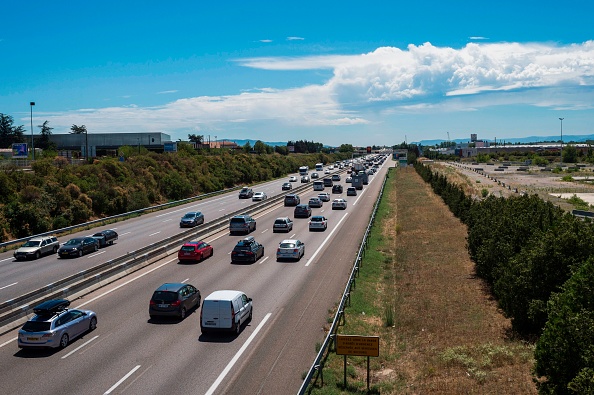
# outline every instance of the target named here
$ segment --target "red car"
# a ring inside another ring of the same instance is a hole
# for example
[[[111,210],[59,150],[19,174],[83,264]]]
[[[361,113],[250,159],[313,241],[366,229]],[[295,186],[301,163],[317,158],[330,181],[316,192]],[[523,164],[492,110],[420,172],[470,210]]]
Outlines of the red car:
[[[181,248],[178,253],[178,261],[200,261],[208,257],[212,256],[214,251],[212,246],[207,243],[203,241],[191,241],[185,243]]]

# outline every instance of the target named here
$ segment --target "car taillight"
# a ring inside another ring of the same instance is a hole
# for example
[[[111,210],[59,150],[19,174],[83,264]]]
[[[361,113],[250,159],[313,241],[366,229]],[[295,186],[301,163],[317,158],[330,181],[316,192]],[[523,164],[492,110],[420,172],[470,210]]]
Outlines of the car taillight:
[[[181,305],[181,301],[179,300],[177,300],[173,302],[172,301],[171,306],[176,307]]]
[[[298,251],[298,249],[294,249],[293,252],[297,253]]]
[[[52,336],[52,333],[48,333],[41,336],[43,338],[48,338]]]
[[[151,305],[155,305],[158,303],[154,302],[156,301],[150,300],[150,305],[153,306]]]
[[[280,252],[282,250],[279,248],[277,248],[277,252]]]

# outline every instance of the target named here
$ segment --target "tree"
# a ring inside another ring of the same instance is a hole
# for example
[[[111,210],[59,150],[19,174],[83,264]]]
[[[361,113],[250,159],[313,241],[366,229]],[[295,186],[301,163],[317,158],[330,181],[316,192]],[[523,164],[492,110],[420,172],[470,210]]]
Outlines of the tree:
[[[71,134],[86,134],[87,132],[86,126],[84,125],[78,126],[74,124],[73,124],[71,128]]]
[[[37,125],[40,129],[40,137],[36,139],[36,143],[35,146],[42,149],[55,148],[55,143],[50,143],[49,139],[52,133],[53,128],[48,126],[49,122],[47,120],[41,125]]]
[[[17,143],[24,142],[25,139],[24,136],[25,131],[22,125],[17,127],[13,126],[13,119],[11,116],[0,113],[0,147],[5,148],[9,148],[13,143]]]
[[[250,153],[252,149],[251,145],[248,140],[248,143],[247,141],[243,147],[244,152],[246,153]]]
[[[576,163],[577,161],[577,150],[575,146],[573,145],[568,145],[563,149],[562,154],[563,162],[568,163]]]
[[[341,144],[339,148],[339,152],[344,153],[350,153],[354,152],[354,149],[352,145],[350,144]]]
[[[266,144],[264,144],[261,140],[257,140],[259,141],[256,141],[253,148],[258,154],[262,154],[266,153]]]
[[[188,136],[188,140],[200,146],[203,144],[204,140],[204,136],[202,135],[189,134]]]

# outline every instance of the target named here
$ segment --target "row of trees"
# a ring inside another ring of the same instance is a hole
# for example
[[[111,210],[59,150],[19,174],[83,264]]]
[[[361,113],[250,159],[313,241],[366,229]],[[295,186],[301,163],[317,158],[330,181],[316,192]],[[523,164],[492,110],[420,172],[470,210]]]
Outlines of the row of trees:
[[[0,175],[0,240],[24,237],[84,222],[93,219],[122,213],[173,200],[177,200],[244,184],[251,184],[277,178],[298,170],[299,166],[306,165],[313,167],[318,162],[326,163],[350,157],[344,154],[302,154],[285,156],[277,154],[253,155],[239,152],[223,152],[219,155],[202,155],[187,144],[181,144],[177,153],[150,153],[144,150],[140,155],[135,147],[121,147],[127,161],[122,162],[115,158],[96,159],[93,164],[71,165],[62,157],[43,157],[32,164],[33,172],[24,172],[16,168],[3,168]]]
[[[550,203],[542,200],[537,195],[508,198],[488,197],[477,202],[465,195],[460,187],[449,182],[445,176],[419,163],[415,163],[416,170],[450,208],[468,227],[468,250],[476,265],[476,273],[487,282],[505,315],[511,318],[513,329],[522,336],[537,339],[535,353],[536,364],[534,373],[541,394],[575,394],[592,393],[594,389],[594,295],[591,288],[594,283],[594,228],[591,222],[583,222]]]

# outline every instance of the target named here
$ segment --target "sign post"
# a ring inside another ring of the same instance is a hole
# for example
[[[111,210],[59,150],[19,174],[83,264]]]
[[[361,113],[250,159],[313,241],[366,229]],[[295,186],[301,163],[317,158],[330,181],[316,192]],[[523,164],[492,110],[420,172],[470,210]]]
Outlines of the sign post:
[[[379,357],[379,336],[369,336],[347,335],[337,335],[336,340],[336,355],[344,355],[344,386],[346,389],[346,377],[347,355],[360,356],[367,356],[367,389],[369,392],[370,386],[370,357]]]

